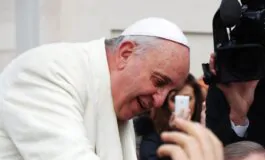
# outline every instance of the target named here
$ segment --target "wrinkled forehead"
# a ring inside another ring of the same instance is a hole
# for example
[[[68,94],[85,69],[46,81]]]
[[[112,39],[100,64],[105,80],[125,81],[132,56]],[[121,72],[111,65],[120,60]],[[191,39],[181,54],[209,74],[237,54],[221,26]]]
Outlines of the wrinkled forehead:
[[[189,60],[190,53],[190,49],[188,47],[178,43],[166,40],[160,41],[162,43],[158,43],[161,44],[154,47],[156,48],[155,52],[158,54],[159,54],[160,59],[167,60],[171,60],[171,59],[180,61],[183,60]]]
[[[157,62],[161,71],[162,72],[169,77],[170,77],[175,84],[176,85],[182,85],[188,75],[190,67],[190,58],[189,49],[186,47],[181,45],[176,48],[176,50],[172,50],[167,52],[161,53],[163,57],[162,56],[160,60],[158,59],[156,60],[161,62]]]
[[[184,70],[180,69],[178,70],[172,73],[174,74],[170,75],[172,79],[173,83],[173,86],[178,90],[179,90],[185,85],[185,81],[188,76],[189,71],[186,69]]]
[[[172,81],[173,85],[178,87],[184,84],[184,82],[189,72],[190,59],[189,48],[183,45],[173,42],[165,40],[157,44],[157,46],[153,46],[152,48],[145,50],[144,59],[144,63],[148,66],[150,67],[152,72],[156,72],[167,77]]]

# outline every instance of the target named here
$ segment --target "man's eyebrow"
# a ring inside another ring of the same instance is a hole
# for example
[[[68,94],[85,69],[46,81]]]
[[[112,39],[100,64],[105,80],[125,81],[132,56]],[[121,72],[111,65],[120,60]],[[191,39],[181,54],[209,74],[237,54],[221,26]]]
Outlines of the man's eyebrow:
[[[173,83],[173,81],[167,76],[161,73],[155,71],[154,73],[153,71],[153,75],[155,75],[162,78],[164,80],[168,83]]]

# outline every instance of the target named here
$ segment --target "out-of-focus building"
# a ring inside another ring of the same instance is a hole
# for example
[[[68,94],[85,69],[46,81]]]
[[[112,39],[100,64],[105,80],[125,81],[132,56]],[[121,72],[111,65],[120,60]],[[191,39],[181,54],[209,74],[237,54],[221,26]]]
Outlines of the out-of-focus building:
[[[212,32],[212,18],[220,3],[220,0],[167,0],[161,1],[155,0],[133,0],[135,1],[107,0],[0,0],[0,71],[15,57],[25,50],[41,44],[64,41],[71,42],[81,41],[82,42],[103,37],[110,37],[117,36],[122,30],[135,21],[143,18],[153,16],[165,18],[174,22],[181,27],[187,36],[191,46],[191,71],[197,78],[202,75],[201,63],[209,61],[209,54],[213,51]]]

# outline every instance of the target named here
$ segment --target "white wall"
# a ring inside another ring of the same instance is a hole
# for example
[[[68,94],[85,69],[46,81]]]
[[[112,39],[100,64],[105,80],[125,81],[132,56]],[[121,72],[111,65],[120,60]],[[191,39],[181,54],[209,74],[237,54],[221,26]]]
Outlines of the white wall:
[[[9,62],[16,56],[15,51],[15,22],[14,24],[15,18],[15,14],[14,10],[15,6],[14,4],[14,0],[0,0],[0,70]]]
[[[212,50],[211,25],[212,18],[220,2],[219,0],[173,0],[166,0],[162,1],[146,0],[145,1],[139,0],[129,1],[113,0],[109,1],[103,0],[40,0],[40,44],[61,41],[69,41],[73,42],[78,41],[87,41],[102,37],[111,37],[111,30],[122,30],[135,21],[145,17],[154,16],[164,17],[174,22],[182,28],[187,35],[191,45],[191,72],[195,74],[198,78],[202,73],[201,68],[201,62],[207,62],[209,55]],[[12,24],[14,12],[14,0],[0,0],[0,33],[3,32],[8,33],[7,37],[14,37],[14,30],[12,30],[13,24]],[[6,11],[6,15],[1,15],[2,9],[2,4],[10,9]],[[9,59],[3,61],[1,58],[1,63],[5,64]],[[9,24],[9,27],[4,28],[2,27]],[[13,57],[11,53],[10,55],[11,59]],[[4,23],[3,16],[6,20]]]
[[[202,63],[208,63],[209,61],[210,55],[213,51],[213,43],[212,34],[207,32],[208,33],[196,32],[198,33],[190,32],[186,32],[187,37],[191,46],[191,66],[190,71],[198,78],[200,78],[203,74],[202,67]]]

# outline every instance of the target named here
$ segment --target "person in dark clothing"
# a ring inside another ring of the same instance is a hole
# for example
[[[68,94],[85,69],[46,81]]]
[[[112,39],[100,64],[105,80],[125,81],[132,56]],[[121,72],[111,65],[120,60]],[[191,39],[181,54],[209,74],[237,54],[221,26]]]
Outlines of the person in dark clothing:
[[[142,116],[135,120],[135,130],[137,135],[142,135],[142,140],[140,144],[139,159],[142,160],[163,160],[158,158],[156,153],[158,148],[165,143],[160,139],[160,134],[164,131],[170,131],[171,129],[169,125],[169,120],[174,110],[174,99],[175,95],[183,95],[190,96],[190,114],[188,119],[195,121],[200,122],[200,114],[201,114],[203,98],[200,86],[196,81],[194,77],[190,74],[188,77],[184,86],[180,91],[172,90],[169,94],[164,104],[161,108],[153,110],[148,114]],[[163,158],[165,160],[168,158]]]
[[[152,119],[149,117],[151,116],[144,115],[146,116],[142,116],[135,120],[135,125],[137,126],[135,130],[137,134],[137,135],[141,135],[142,137],[139,148],[139,159],[142,160],[146,159],[149,160],[157,160],[159,159],[157,156],[156,152],[159,146],[163,144],[162,139],[161,141],[160,135],[156,132]]]
[[[206,101],[206,107],[207,105],[206,114],[206,123],[207,127],[211,129],[223,143],[225,145],[240,141],[246,140],[253,141],[265,146],[265,130],[264,126],[265,122],[265,79],[262,79],[258,84],[255,91],[254,96],[254,100],[252,104],[247,112],[248,125],[246,127],[246,131],[241,135],[237,134],[231,122],[230,109],[231,108],[222,90],[217,87],[216,85],[212,85],[209,87],[208,94]],[[240,124],[236,126],[240,126]],[[231,91],[230,94],[231,96]]]
[[[265,122],[265,77],[264,79],[245,82],[238,82],[227,84],[213,84],[209,87],[207,96],[206,101],[206,126],[212,130],[223,143],[225,145],[244,140],[253,141],[265,146],[265,130],[264,126]],[[210,66],[211,72],[215,74],[215,70],[213,69],[214,63],[214,57],[212,54],[210,61]]]

